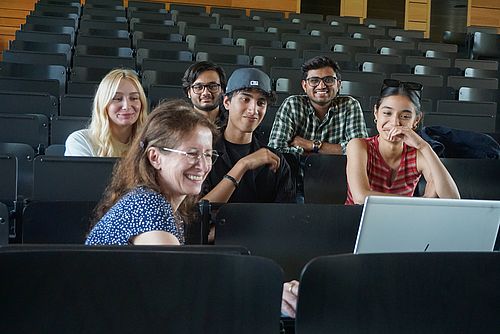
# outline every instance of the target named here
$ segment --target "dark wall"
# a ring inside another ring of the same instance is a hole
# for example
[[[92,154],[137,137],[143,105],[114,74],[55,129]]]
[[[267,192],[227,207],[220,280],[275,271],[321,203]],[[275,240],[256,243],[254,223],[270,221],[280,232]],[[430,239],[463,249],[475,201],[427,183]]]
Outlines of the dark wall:
[[[458,32],[465,32],[467,23],[467,0],[442,0],[438,1],[433,1],[431,8],[431,28],[430,26],[431,34],[431,39],[435,41],[441,41],[442,37],[443,31],[448,30]]]
[[[404,27],[405,13],[405,0],[368,0],[367,15],[368,18],[393,19],[397,21],[399,27]]]
[[[301,3],[301,13],[310,13],[328,15],[340,15],[340,0],[302,0]]]

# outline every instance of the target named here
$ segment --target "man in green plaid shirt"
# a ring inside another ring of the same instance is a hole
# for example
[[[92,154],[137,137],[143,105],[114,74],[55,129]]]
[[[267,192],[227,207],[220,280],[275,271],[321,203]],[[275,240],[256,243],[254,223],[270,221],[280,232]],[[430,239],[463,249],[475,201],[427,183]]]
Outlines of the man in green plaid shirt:
[[[285,99],[277,112],[270,136],[269,146],[285,153],[306,154],[310,153],[331,154],[343,154],[350,139],[368,136],[361,106],[355,98],[348,96],[337,96],[341,86],[340,69],[336,62],[325,56],[317,56],[305,62],[302,66],[303,77],[302,86],[306,95],[293,95]]]

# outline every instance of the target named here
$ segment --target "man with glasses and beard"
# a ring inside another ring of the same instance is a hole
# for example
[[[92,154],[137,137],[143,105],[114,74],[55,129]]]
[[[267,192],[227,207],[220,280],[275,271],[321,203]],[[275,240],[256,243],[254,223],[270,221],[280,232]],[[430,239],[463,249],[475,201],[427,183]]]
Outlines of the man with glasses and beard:
[[[227,116],[220,107],[221,102],[226,86],[226,75],[223,69],[219,66],[211,62],[205,61],[201,61],[190,66],[186,71],[182,79],[182,84],[185,95],[191,100],[195,110],[205,115],[218,126],[224,125],[227,120]]]
[[[340,69],[336,62],[325,56],[317,56],[305,62],[302,66],[303,77],[302,82],[302,87],[306,95],[293,95],[284,100],[276,115],[270,136],[269,146],[274,148],[284,153],[307,154],[311,153],[344,155],[348,141],[354,138],[368,137],[362,110],[358,101],[352,97],[338,95],[341,86]]]

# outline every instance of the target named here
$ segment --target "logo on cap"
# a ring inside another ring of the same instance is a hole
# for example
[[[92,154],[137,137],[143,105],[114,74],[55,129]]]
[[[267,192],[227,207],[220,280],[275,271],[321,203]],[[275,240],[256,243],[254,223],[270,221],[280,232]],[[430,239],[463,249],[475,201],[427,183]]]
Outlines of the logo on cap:
[[[256,80],[251,80],[250,83],[251,86],[258,86],[259,84],[260,83]]]

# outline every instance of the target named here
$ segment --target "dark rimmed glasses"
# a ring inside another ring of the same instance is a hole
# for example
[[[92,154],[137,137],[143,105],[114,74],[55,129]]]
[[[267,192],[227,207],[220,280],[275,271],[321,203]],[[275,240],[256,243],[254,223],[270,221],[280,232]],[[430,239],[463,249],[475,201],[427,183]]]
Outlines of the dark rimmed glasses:
[[[217,83],[213,83],[205,84],[198,83],[191,86],[192,89],[195,94],[201,94],[204,90],[206,87],[210,93],[216,93],[220,91],[221,85]]]
[[[423,89],[423,85],[419,83],[402,81],[395,79],[384,79],[382,87],[381,92],[385,90],[386,88],[390,87],[397,88],[402,87],[407,90],[410,91],[415,91],[419,99],[421,98],[421,93]]]
[[[159,148],[164,151],[171,152],[184,155],[189,163],[194,165],[198,163],[201,159],[203,157],[206,163],[212,165],[213,165],[219,156],[218,152],[215,150],[209,150],[205,152],[201,153],[197,150],[189,151],[184,151],[173,149],[162,147],[163,148]]]
[[[312,87],[317,87],[320,83],[322,80],[325,85],[329,87],[333,86],[338,79],[337,77],[333,76],[327,76],[323,77],[311,77],[304,80]]]

